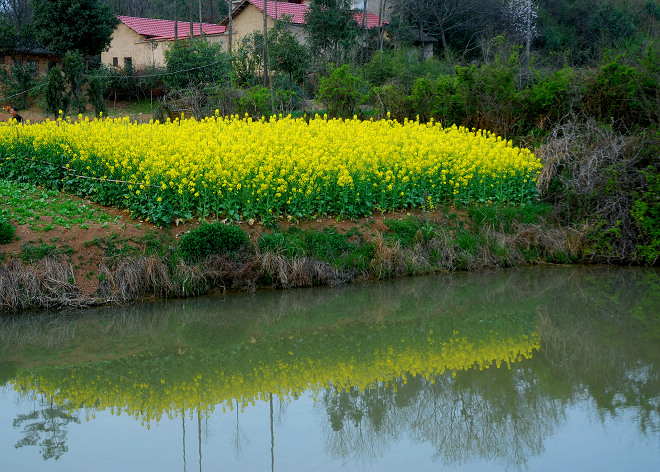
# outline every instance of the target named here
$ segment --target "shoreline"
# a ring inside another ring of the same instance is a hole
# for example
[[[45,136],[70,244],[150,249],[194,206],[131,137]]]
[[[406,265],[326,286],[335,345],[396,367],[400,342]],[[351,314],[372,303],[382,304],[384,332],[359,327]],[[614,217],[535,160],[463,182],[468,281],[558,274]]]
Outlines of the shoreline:
[[[266,228],[261,225],[242,224],[249,238],[247,245],[238,253],[216,254],[198,262],[183,261],[176,248],[180,237],[197,226],[193,224],[158,229],[133,222],[131,228],[120,220],[101,228],[102,224],[91,225],[88,229],[74,227],[69,238],[54,242],[41,258],[27,262],[24,254],[28,241],[14,241],[10,252],[3,252],[7,246],[0,246],[0,315],[11,315],[35,310],[81,308],[151,299],[168,299],[204,296],[214,292],[248,292],[264,289],[283,289],[343,284],[458,271],[474,271],[543,264],[589,263],[584,254],[585,230],[551,225],[541,219],[532,223],[476,221],[472,211],[447,208],[436,212],[402,212],[354,221],[328,219],[296,222],[282,221],[280,226]],[[78,243],[75,249],[68,245],[73,239]],[[123,237],[115,231],[127,231]]]

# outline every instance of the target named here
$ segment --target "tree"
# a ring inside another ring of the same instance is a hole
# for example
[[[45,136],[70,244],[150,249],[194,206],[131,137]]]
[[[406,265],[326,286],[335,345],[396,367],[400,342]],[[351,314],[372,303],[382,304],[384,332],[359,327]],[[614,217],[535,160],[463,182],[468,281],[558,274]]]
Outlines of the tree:
[[[79,51],[86,57],[97,56],[109,46],[114,29],[119,21],[105,5],[96,0],[32,0],[33,10],[33,25],[36,37],[43,46],[59,54],[63,54],[67,51]]]
[[[358,23],[354,20],[354,14],[351,10],[352,4],[350,0],[312,0],[305,15],[305,23],[304,28],[307,34],[312,54],[322,56],[326,65],[329,61],[344,63],[348,60],[358,42],[360,31]]]
[[[208,84],[227,83],[231,75],[231,61],[230,56],[222,51],[220,44],[213,44],[202,41],[196,41],[191,44],[189,41],[179,41],[169,48],[165,53],[167,75],[162,78],[168,88],[180,89]]]
[[[513,26],[515,33],[525,41],[525,64],[529,68],[531,42],[537,35],[536,21],[538,17],[538,7],[534,0],[509,0],[507,6],[507,12]]]
[[[277,42],[271,37],[270,54],[271,69],[288,75],[290,84],[302,77],[306,71],[309,61],[309,54],[306,47],[300,43],[292,33],[286,29],[281,29],[278,35]]]
[[[68,110],[68,97],[66,91],[66,82],[62,71],[63,70],[56,66],[49,71],[45,90],[46,111],[50,113],[55,117],[59,117],[60,109],[64,115]]]
[[[74,112],[83,113],[86,106],[82,90],[85,79],[85,64],[84,59],[80,53],[76,51],[67,51],[63,60],[63,70],[69,85],[69,102]]]

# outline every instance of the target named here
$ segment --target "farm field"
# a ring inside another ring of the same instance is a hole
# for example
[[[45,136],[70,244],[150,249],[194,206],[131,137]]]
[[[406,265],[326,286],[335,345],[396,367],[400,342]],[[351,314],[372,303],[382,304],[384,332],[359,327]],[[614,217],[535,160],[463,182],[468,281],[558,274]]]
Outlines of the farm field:
[[[415,122],[339,120],[317,116],[310,119],[283,117],[257,121],[248,118],[215,116],[201,121],[190,119],[138,124],[127,119],[57,120],[26,126],[4,126],[0,128],[0,151],[3,159],[0,176],[50,186],[90,198],[96,202],[127,208],[136,216],[163,225],[198,217],[268,220],[279,215],[295,218],[329,216],[352,218],[370,215],[374,212],[413,209],[431,209],[440,204],[477,202],[522,203],[532,201],[536,195],[535,183],[541,164],[531,151],[516,147],[489,132]]]

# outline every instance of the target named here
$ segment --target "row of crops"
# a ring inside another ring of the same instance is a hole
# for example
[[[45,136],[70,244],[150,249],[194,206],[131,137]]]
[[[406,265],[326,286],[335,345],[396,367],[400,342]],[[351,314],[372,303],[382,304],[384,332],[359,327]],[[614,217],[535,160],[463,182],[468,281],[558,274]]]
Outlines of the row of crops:
[[[29,180],[89,196],[100,202],[129,208],[137,215],[165,225],[177,218],[217,216],[233,219],[266,218],[282,215],[305,217],[331,214],[348,218],[367,215],[377,211],[410,208],[432,208],[439,204],[472,201],[521,203],[536,197],[535,183],[541,164],[532,152],[488,132],[456,127],[445,128],[436,123],[382,121],[340,120],[317,116],[313,118],[274,117],[257,121],[237,116],[221,117],[216,115],[203,120],[187,119],[139,124],[126,119],[58,120],[24,126],[8,125],[0,127],[0,177]]]

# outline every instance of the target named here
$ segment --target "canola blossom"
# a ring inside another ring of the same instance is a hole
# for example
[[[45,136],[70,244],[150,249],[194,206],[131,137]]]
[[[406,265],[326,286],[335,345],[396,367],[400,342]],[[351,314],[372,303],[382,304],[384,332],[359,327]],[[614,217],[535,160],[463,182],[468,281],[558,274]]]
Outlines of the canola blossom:
[[[321,343],[313,342],[307,345],[304,353],[298,353],[299,348],[284,344],[254,345],[233,358],[224,356],[203,361],[186,354],[173,361],[168,361],[166,369],[159,359],[150,357],[63,368],[48,368],[19,373],[13,382],[14,389],[26,395],[41,394],[70,411],[87,410],[88,420],[97,411],[109,410],[114,414],[127,414],[147,425],[164,417],[174,418],[187,409],[195,409],[205,415],[218,408],[233,409],[236,402],[243,408],[260,400],[265,401],[271,393],[284,401],[290,401],[309,389],[317,399],[326,388],[335,391],[363,391],[381,385],[396,389],[413,377],[419,377],[432,384],[438,376],[447,375],[455,376],[460,371],[505,367],[531,357],[540,347],[540,337],[535,331],[513,337],[506,337],[492,331],[482,339],[471,339],[455,331],[448,339],[441,340],[432,332],[428,333],[422,344],[403,339],[397,344],[371,349],[329,349]]]
[[[542,165],[530,150],[513,146],[511,142],[489,132],[456,127],[445,128],[437,123],[327,119],[319,116],[310,119],[283,117],[254,121],[250,118],[216,116],[201,120],[187,119],[139,124],[126,119],[58,120],[24,126],[0,125],[0,176],[23,175],[27,170],[46,165],[49,173],[41,179],[59,180],[60,187],[90,196],[98,201],[127,207],[136,214],[159,223],[169,223],[175,218],[215,216],[235,219],[289,215],[297,217],[332,215],[351,217],[369,215],[375,211],[411,208],[432,208],[441,203],[483,201],[521,203],[536,197],[535,182]]]

